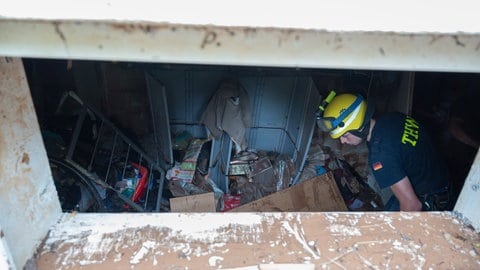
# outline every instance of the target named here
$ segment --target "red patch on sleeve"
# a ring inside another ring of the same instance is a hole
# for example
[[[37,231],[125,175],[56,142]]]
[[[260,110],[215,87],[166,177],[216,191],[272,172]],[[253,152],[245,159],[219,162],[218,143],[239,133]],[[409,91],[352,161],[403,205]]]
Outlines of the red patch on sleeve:
[[[379,170],[383,168],[383,166],[381,162],[377,162],[373,164],[372,167],[374,171],[375,171]]]

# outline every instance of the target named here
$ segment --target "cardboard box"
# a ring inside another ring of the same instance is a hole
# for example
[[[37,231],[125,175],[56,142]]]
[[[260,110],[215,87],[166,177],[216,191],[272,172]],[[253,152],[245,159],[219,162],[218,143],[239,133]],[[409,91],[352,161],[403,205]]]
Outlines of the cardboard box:
[[[171,212],[216,212],[215,201],[213,191],[208,193],[200,194],[181,197],[171,198],[170,201]]]
[[[230,212],[305,212],[328,211],[349,211],[335,182],[333,175],[329,172],[275,193],[255,201],[240,206],[229,211]]]

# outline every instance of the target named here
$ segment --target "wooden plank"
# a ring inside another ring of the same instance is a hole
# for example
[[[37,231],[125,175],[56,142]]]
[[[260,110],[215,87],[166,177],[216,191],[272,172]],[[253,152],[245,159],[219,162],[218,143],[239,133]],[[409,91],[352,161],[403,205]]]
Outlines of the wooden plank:
[[[230,212],[270,212],[275,211],[288,212],[333,211],[346,211],[348,210],[337,186],[332,174],[329,171],[329,173],[313,178],[291,187],[257,200],[230,210]]]
[[[171,198],[170,203],[171,211],[174,212],[216,212],[215,202],[214,197],[214,192],[209,192],[211,193],[206,193],[202,194],[186,196],[182,197]]]

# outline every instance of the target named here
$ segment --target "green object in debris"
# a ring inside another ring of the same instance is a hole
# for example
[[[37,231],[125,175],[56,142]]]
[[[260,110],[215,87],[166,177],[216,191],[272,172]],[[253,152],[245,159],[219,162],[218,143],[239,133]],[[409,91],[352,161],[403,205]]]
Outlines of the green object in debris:
[[[241,163],[237,164],[230,164],[229,169],[229,175],[250,175],[251,171],[250,165],[247,163]]]
[[[174,137],[172,146],[173,150],[186,150],[190,143],[193,138],[191,134],[187,131],[184,131]]]
[[[185,161],[181,163],[181,168],[184,170],[190,170],[192,171],[196,169],[196,164],[193,162]]]
[[[134,189],[130,188],[126,188],[120,193],[124,196],[128,198],[132,198],[134,191]]]

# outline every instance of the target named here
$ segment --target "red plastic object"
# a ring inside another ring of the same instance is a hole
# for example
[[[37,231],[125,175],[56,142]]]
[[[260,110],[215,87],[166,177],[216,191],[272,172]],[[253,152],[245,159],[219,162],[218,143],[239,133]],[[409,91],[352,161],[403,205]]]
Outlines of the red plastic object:
[[[224,209],[221,211],[224,212],[228,211],[236,207],[240,206],[240,195],[236,195],[224,194]]]
[[[136,187],[132,197],[132,201],[136,203],[137,203],[141,200],[140,199],[144,197],[148,186],[148,169],[136,163],[132,162],[131,161],[132,166],[137,169],[139,170],[141,177]]]

